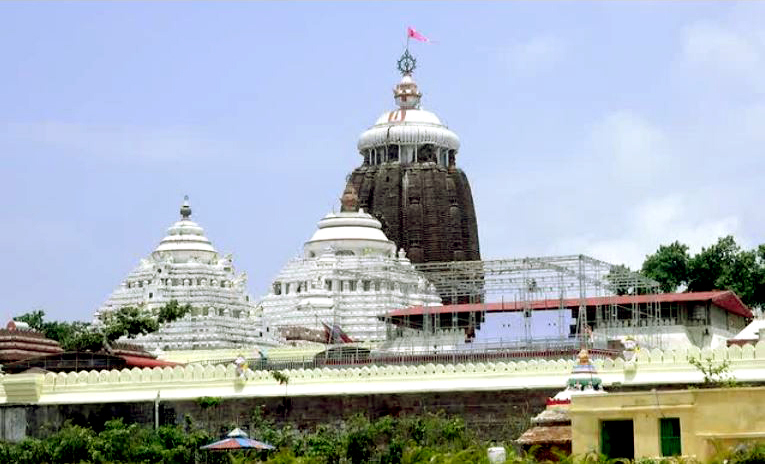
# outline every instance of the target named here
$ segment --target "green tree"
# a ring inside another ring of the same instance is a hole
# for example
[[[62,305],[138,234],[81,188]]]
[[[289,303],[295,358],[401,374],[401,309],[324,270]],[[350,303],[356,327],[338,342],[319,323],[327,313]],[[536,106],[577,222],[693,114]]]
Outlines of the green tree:
[[[59,342],[63,349],[70,351],[99,351],[103,349],[109,350],[112,344],[121,337],[133,338],[137,335],[150,333],[156,331],[161,323],[173,322],[191,312],[190,304],[180,305],[176,300],[172,300],[159,309],[156,318],[142,308],[130,307],[123,307],[104,316],[98,325],[78,321],[68,322],[51,321],[46,323],[44,310],[37,310],[22,315],[14,319],[28,323],[30,327],[43,333],[46,337]]]
[[[688,287],[689,291],[733,290],[745,304],[752,306],[762,306],[765,302],[765,246],[761,245],[755,250],[742,250],[732,236],[721,237],[714,245],[704,249],[689,260],[689,272]]]
[[[606,274],[605,278],[609,283],[611,291],[617,295],[624,295],[633,293],[634,289],[634,282],[631,282],[631,278],[632,272],[629,267],[619,264],[621,265],[615,265],[611,267],[608,274]]]
[[[165,305],[159,309],[157,317],[157,322],[161,324],[174,321],[183,317],[191,312],[192,308],[190,304],[180,305],[177,300],[173,299]]]
[[[667,293],[676,291],[679,286],[687,284],[689,275],[689,265],[690,257],[688,253],[688,246],[677,241],[667,245],[661,245],[654,254],[648,255],[643,263],[641,273],[647,277],[657,281],[660,285],[661,291]]]
[[[115,341],[123,336],[133,339],[136,335],[145,334],[156,331],[159,327],[157,319],[147,312],[140,308],[132,307],[123,307],[109,314],[103,319],[103,326],[101,329],[108,343]]]
[[[702,248],[701,252],[692,257],[689,262],[690,266],[688,289],[691,291],[706,291],[724,288],[722,284],[723,276],[732,274],[731,270],[735,265],[740,248],[732,236],[727,236],[719,238],[717,243],[707,248]]]
[[[752,275],[753,288],[752,293],[752,304],[756,305],[762,308],[765,304],[765,244],[761,244],[754,252],[757,265]]]
[[[44,320],[45,312],[42,310],[36,310],[31,312],[15,318],[15,320],[27,323],[32,329],[42,332],[44,332]]]

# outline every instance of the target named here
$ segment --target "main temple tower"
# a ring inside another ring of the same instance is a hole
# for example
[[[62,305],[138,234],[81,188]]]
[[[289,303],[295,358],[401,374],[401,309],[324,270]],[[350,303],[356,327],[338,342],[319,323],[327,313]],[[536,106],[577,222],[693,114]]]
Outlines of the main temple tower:
[[[357,147],[364,162],[349,175],[349,181],[358,192],[359,206],[381,221],[384,233],[400,248],[406,250],[408,258],[414,263],[473,260],[480,260],[476,215],[467,175],[455,165],[460,146],[459,137],[433,113],[422,109],[420,105],[422,94],[413,78],[416,61],[407,49],[397,64],[403,79],[392,89],[397,109],[384,112],[372,127],[361,134]]]

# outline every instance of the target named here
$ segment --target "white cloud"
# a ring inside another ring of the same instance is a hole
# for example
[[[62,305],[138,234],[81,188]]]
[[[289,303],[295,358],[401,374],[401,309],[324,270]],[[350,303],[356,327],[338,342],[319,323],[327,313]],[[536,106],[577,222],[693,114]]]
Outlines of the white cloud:
[[[593,129],[592,144],[597,156],[602,161],[606,161],[612,168],[612,174],[619,178],[630,178],[634,177],[643,178],[650,175],[659,164],[668,157],[665,138],[660,129],[633,112],[627,111],[618,111],[608,115]]]
[[[684,57],[690,62],[720,68],[727,68],[736,72],[751,72],[762,66],[762,54],[758,46],[742,32],[735,32],[717,25],[705,23],[697,23],[686,29],[684,37],[683,48]]]
[[[107,160],[141,160],[151,162],[168,162],[206,158],[212,160],[230,155],[241,150],[241,146],[207,137],[201,131],[186,127],[176,127],[156,128],[122,125],[95,125],[61,122],[41,122],[39,123],[13,123],[0,126],[0,139],[3,143],[20,144],[27,146],[38,146],[53,149],[56,156],[81,156],[96,157]]]
[[[721,237],[739,232],[739,218],[733,214],[723,217],[698,216],[690,212],[695,210],[690,199],[677,195],[650,199],[624,211],[616,220],[624,219],[624,226],[621,234],[615,234],[608,238],[600,238],[605,234],[593,233],[585,237],[570,237],[562,239],[553,245],[556,252],[562,253],[566,250],[578,250],[586,254],[608,262],[627,265],[634,269],[640,268],[647,254],[655,252],[659,245],[666,245],[676,240],[689,246],[691,255],[714,243]]]
[[[682,50],[682,63],[689,79],[697,80],[703,82],[707,81],[718,86],[718,90],[736,90],[736,86],[745,86],[742,90],[764,92],[765,88],[761,77],[765,71],[765,38],[759,26],[755,28],[733,21],[715,23],[697,22],[686,28],[683,35]]]
[[[563,54],[565,50],[564,44],[560,39],[550,36],[540,36],[511,45],[509,52],[509,63],[513,72],[516,74],[531,75],[548,70],[556,64]]]

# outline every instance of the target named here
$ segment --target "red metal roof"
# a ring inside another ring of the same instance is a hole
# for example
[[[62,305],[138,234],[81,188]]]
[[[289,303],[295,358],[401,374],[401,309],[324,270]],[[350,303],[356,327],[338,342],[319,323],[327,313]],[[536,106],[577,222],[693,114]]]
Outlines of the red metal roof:
[[[731,313],[749,318],[754,317],[751,311],[733,291],[708,291],[704,292],[671,293],[643,295],[631,295],[585,298],[586,306],[604,306],[614,304],[621,306],[653,302],[664,303],[687,302],[711,302]],[[450,305],[426,307],[422,306],[416,306],[395,310],[389,313],[389,317],[400,317],[427,314],[442,314],[468,312],[488,312],[521,311],[525,305],[521,302],[502,302],[500,303],[483,303]],[[560,299],[547,299],[528,302],[528,308],[535,310],[551,310],[560,308]],[[563,299],[563,306],[567,308],[575,308],[579,306],[581,300],[577,298]]]
[[[173,362],[165,361],[146,357],[132,356],[121,355],[119,357],[125,360],[128,367],[171,367],[179,365]]]

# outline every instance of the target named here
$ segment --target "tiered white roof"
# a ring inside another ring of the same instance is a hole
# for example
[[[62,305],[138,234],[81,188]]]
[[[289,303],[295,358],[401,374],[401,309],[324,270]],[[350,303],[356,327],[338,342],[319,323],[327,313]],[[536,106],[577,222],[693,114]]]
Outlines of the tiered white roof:
[[[416,271],[401,249],[397,254],[395,244],[386,237],[378,220],[361,210],[356,211],[344,204],[344,212],[327,214],[318,224],[318,229],[304,247],[303,257],[290,260],[276,278],[269,293],[260,303],[264,316],[270,325],[281,327],[307,327],[313,329],[323,329],[323,324],[340,326],[354,341],[373,341],[386,339],[386,325],[378,317],[396,308],[418,305],[441,305],[440,299],[434,288],[421,273]]]
[[[326,249],[333,248],[337,251],[343,250],[345,254],[362,255],[378,254],[392,256],[396,253],[396,246],[394,242],[389,240],[381,229],[381,223],[371,215],[361,210],[353,212],[342,211],[338,213],[328,213],[318,224],[318,228],[311,238],[304,246],[304,253],[307,258],[314,257]]]
[[[362,133],[357,144],[360,153],[372,164],[391,161],[404,163],[417,162],[417,148],[430,144],[437,153],[435,162],[446,165],[453,159],[460,146],[459,136],[443,124],[437,115],[420,107],[421,94],[410,72],[404,72],[402,79],[394,89],[394,96],[398,109],[384,112],[377,120],[374,125]]]
[[[175,350],[229,348],[238,348],[257,344],[276,345],[269,329],[263,326],[262,315],[246,290],[246,273],[236,275],[231,255],[221,257],[206,236],[202,227],[190,219],[191,210],[186,197],[180,211],[181,219],[172,225],[156,249],[135,268],[97,311],[96,318],[125,306],[135,306],[154,312],[175,298],[180,304],[190,303],[193,308],[192,314],[180,320],[163,326],[157,332],[129,340],[150,350]]]

